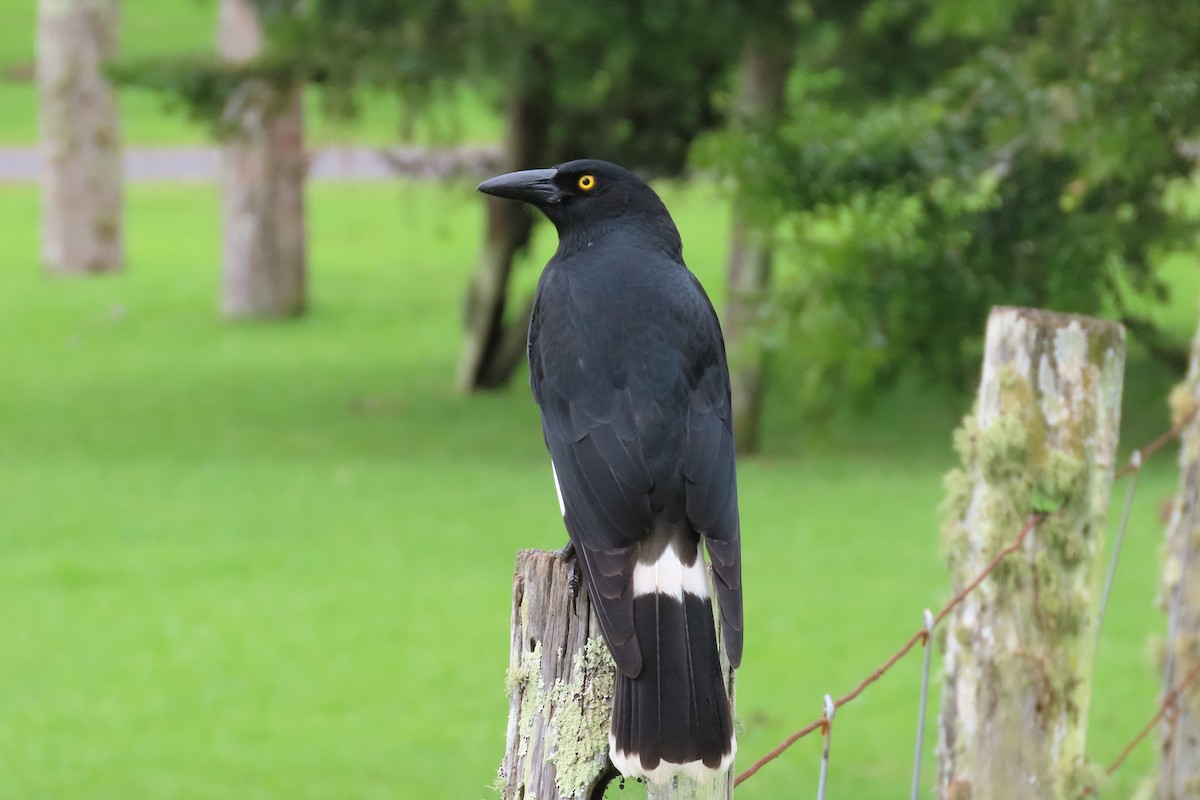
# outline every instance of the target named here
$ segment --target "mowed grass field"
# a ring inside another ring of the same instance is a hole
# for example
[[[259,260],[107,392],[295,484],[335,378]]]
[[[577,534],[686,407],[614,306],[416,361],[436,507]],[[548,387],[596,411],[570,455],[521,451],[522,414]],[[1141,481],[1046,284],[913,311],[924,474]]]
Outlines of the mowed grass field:
[[[206,185],[141,184],[127,187],[128,270],[119,276],[84,279],[49,279],[37,265],[37,192],[31,185],[0,188],[0,798],[487,798],[504,746],[510,576],[517,548],[561,546],[564,539],[534,407],[522,373],[507,391],[464,398],[451,391],[463,290],[482,228],[482,205],[467,183],[312,184],[309,191],[313,309],[301,321],[229,325],[217,316],[218,234],[216,190]],[[739,675],[740,769],[819,713],[823,693],[843,694],[893,651],[949,593],[937,548],[941,474],[951,465],[950,434],[969,399],[913,383],[817,430],[800,426],[783,389],[768,398],[767,453],[740,463],[747,610],[745,662]],[[1155,603],[1160,503],[1172,493],[1176,476],[1168,453],[1144,474],[1099,654],[1089,750],[1106,762],[1153,711],[1157,688],[1149,638],[1165,627]],[[919,654],[915,654],[838,715],[831,779],[833,796],[883,800],[907,792],[915,725]],[[690,263],[720,301],[727,212],[714,189],[661,187],[680,223]],[[743,798],[800,797],[815,791],[820,741],[805,740],[738,790]],[[1140,444],[1167,425],[1163,396],[1174,377],[1140,362],[1132,365],[1125,414],[1128,444]],[[1144,747],[1119,775],[1112,796],[1128,796],[1153,757]],[[531,262],[539,265],[554,243],[544,229]],[[926,783],[935,773],[933,724],[926,752]],[[1194,324],[1184,303],[1172,325]],[[519,279],[527,287],[537,272],[529,263]]]
[[[302,320],[273,324],[225,324],[216,314],[219,244],[216,191],[207,185],[142,184],[127,188],[128,270],[119,277],[48,279],[37,266],[37,192],[30,185],[0,188],[0,798],[486,798],[503,750],[510,577],[516,549],[559,547],[564,539],[534,407],[522,374],[503,392],[463,398],[452,391],[463,291],[482,229],[481,204],[467,181],[453,184],[310,185],[312,312]],[[815,429],[796,414],[783,381],[768,400],[766,454],[739,464],[747,593],[747,650],[739,685],[740,769],[819,713],[823,693],[843,694],[892,652],[949,593],[937,548],[941,474],[951,465],[950,435],[970,398],[913,382]],[[1144,474],[1098,658],[1089,750],[1106,763],[1153,710],[1157,691],[1152,638],[1165,627],[1155,604],[1161,504],[1177,480],[1168,452]],[[882,800],[907,792],[915,725],[918,653],[838,715],[831,795]],[[123,2],[122,53],[132,57],[211,49],[215,26],[214,0]],[[35,0],[17,0],[0,12],[0,69],[18,79],[0,81],[0,146],[35,143],[37,97],[19,68],[32,62]],[[689,262],[720,302],[727,211],[714,189],[661,187],[681,226]],[[206,132],[145,91],[121,90],[122,128],[127,146],[203,143]],[[1125,443],[1140,444],[1167,426],[1164,396],[1175,376],[1135,358],[1127,383]],[[820,742],[806,739],[738,790],[743,798],[803,797],[815,791]],[[497,140],[501,126],[469,94],[413,133],[417,142]],[[335,126],[309,115],[310,141],[392,144],[396,137],[396,105],[371,97],[362,121]],[[1193,330],[1199,282],[1194,258],[1175,257],[1165,270],[1178,295],[1163,319],[1180,336]],[[1144,746],[1106,794],[1127,797],[1154,760]],[[544,229],[517,283],[527,290],[554,242]],[[926,752],[926,785],[935,773],[933,724]]]

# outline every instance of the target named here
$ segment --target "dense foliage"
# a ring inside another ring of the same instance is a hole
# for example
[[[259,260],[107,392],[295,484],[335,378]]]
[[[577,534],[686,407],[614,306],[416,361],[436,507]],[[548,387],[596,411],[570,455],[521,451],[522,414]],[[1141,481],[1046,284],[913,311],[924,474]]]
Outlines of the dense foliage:
[[[774,319],[762,335],[798,354],[806,402],[820,405],[848,389],[867,390],[917,364],[938,376],[964,378],[976,360],[986,309],[996,303],[1042,306],[1068,311],[1123,315],[1131,295],[1161,295],[1152,267],[1157,251],[1182,241],[1187,222],[1170,215],[1163,192],[1193,169],[1186,145],[1200,123],[1200,9],[1184,0],[1148,6],[1130,1],[1057,0],[1051,3],[942,0],[815,2],[797,6],[802,39],[782,126],[710,137],[700,158],[730,176],[740,198],[775,230],[782,257],[772,299]]]

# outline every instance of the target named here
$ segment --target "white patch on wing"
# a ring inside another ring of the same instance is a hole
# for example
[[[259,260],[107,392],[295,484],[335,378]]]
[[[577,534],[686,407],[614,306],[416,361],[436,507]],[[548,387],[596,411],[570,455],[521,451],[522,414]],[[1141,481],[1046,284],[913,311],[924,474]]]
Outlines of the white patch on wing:
[[[556,469],[552,460],[552,471],[561,515],[562,515],[565,520],[566,512],[565,505]]]
[[[635,597],[652,593],[664,594],[682,601],[684,592],[697,597],[705,598],[709,596],[707,578],[703,559],[697,554],[694,564],[684,565],[672,546],[667,546],[654,564],[637,563],[634,568],[633,585]]]
[[[662,784],[668,782],[675,776],[682,773],[698,783],[710,781],[723,774],[731,767],[737,750],[736,736],[732,738],[729,744],[729,750],[715,769],[707,766],[700,759],[680,764],[660,760],[659,764],[652,769],[645,769],[638,754],[626,752],[617,748],[613,734],[609,733],[609,754],[614,766],[625,778],[643,778],[649,783]]]

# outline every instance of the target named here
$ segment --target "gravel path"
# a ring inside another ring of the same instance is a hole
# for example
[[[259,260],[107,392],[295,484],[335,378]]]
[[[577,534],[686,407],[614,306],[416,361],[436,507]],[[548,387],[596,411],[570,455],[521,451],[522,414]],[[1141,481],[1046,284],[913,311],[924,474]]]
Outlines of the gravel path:
[[[321,180],[385,181],[401,177],[432,179],[452,177],[459,174],[481,176],[496,170],[500,161],[500,149],[476,146],[438,149],[413,147],[391,148],[335,147],[316,149],[310,155],[310,178]],[[132,181],[211,181],[217,178],[219,167],[219,148],[212,146],[196,147],[128,148],[124,154],[125,179]],[[39,180],[41,169],[38,147],[0,148],[0,182],[30,182]]]

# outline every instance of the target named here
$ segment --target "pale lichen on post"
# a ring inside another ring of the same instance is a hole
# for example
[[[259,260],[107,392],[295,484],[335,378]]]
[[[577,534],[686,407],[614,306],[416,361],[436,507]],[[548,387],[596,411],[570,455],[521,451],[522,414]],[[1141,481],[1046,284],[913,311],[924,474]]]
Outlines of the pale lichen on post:
[[[1092,777],[1083,748],[1091,676],[1093,609],[1104,523],[1115,458],[1124,360],[1124,333],[1120,325],[1082,317],[1027,309],[995,308],[989,320],[977,406],[954,437],[963,464],[945,479],[943,546],[955,592],[1016,537],[1032,514],[1046,515],[1018,552],[1009,557],[950,616],[946,641],[945,678],[939,746],[942,797],[1009,797],[1052,798],[1069,796]]]
[[[506,692],[518,705],[518,756],[524,760],[522,781],[528,784],[534,782],[533,765],[528,758],[533,740],[539,735],[545,737],[545,760],[555,766],[555,781],[559,794],[565,798],[585,797],[603,770],[607,753],[608,716],[612,705],[614,664],[601,637],[593,637],[587,640],[580,659],[574,665],[569,683],[558,679],[550,688],[545,685],[542,675],[542,646],[539,642],[532,651],[523,654],[519,664],[509,668],[506,679]],[[554,657],[561,661],[563,654],[560,650]]]
[[[542,706],[541,699],[544,695],[545,689],[541,673],[542,646],[538,642],[533,650],[522,655],[518,664],[509,668],[506,675],[506,692],[510,698],[516,701],[519,709],[518,720],[519,745],[518,754],[523,757],[528,755],[529,743],[533,733],[533,723]]]
[[[556,780],[559,790],[564,797],[583,797],[603,771],[607,757],[609,721],[613,699],[615,665],[602,637],[590,637],[572,671],[570,683],[557,682],[547,696],[549,707],[556,710],[551,730],[550,754],[548,758],[556,767]]]

